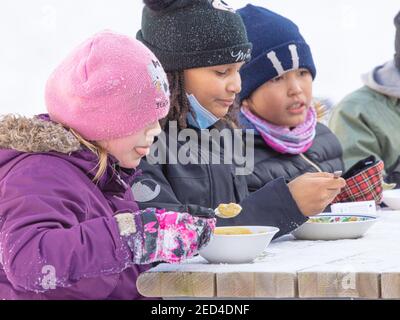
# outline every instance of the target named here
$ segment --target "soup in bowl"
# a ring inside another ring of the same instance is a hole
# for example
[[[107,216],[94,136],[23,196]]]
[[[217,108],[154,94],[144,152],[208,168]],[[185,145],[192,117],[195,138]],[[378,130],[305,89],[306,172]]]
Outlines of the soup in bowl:
[[[199,254],[210,263],[229,263],[233,264],[240,263],[250,263],[265,250],[279,229],[275,227],[265,226],[235,226],[231,227],[217,227],[208,245],[200,250]]]

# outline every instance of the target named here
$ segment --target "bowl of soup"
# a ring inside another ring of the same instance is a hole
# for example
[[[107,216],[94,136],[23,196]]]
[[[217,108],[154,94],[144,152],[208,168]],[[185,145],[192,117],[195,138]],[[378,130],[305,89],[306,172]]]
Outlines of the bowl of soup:
[[[391,190],[387,190],[383,191],[383,201],[390,209],[395,210],[400,210],[400,189],[395,189]]]
[[[275,227],[265,226],[236,226],[232,227],[216,227],[209,243],[205,247],[200,250],[199,254],[210,263],[226,263],[231,264],[250,263],[265,250],[279,229]]]
[[[370,227],[374,225],[378,218],[375,216],[359,214],[343,214],[337,215],[324,213],[310,218],[307,222],[292,232],[296,239],[303,240],[331,240],[352,239],[356,239],[362,237],[367,232]]]

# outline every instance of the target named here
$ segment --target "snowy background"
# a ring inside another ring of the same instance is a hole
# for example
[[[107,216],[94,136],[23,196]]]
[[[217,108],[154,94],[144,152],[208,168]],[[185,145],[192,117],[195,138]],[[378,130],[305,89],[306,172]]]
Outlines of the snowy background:
[[[2,0],[0,12],[0,38],[2,42],[0,50],[0,114],[12,112],[27,115],[45,112],[43,95],[45,82],[49,74],[66,55],[77,45],[91,35],[103,29],[108,29],[134,36],[140,27],[141,18],[142,0]],[[400,0],[255,0],[251,3],[269,8],[291,19],[298,24],[303,35],[311,47],[318,73],[314,88],[315,95],[329,98],[335,102],[361,85],[360,75],[376,65],[381,64],[393,57],[395,29],[393,23],[394,16],[400,9]],[[250,2],[240,0],[227,1],[237,9]]]

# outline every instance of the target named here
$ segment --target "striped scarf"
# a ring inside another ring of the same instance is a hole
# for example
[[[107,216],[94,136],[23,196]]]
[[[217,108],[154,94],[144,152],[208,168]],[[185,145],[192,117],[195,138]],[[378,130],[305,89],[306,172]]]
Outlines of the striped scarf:
[[[312,105],[308,110],[305,122],[291,130],[290,128],[274,125],[255,115],[246,108],[242,107],[241,110],[242,115],[251,123],[260,134],[264,140],[266,144],[276,151],[283,154],[299,154],[307,151],[312,145],[316,130],[317,118],[315,109]]]

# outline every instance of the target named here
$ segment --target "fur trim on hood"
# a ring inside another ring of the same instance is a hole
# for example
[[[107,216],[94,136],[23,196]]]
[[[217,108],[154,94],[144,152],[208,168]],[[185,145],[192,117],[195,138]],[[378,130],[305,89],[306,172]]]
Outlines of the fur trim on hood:
[[[66,154],[77,151],[81,148],[78,139],[69,131],[60,124],[47,120],[41,119],[38,117],[29,118],[11,114],[10,114],[0,117],[0,149],[11,149],[23,152],[45,152],[54,151]]]

